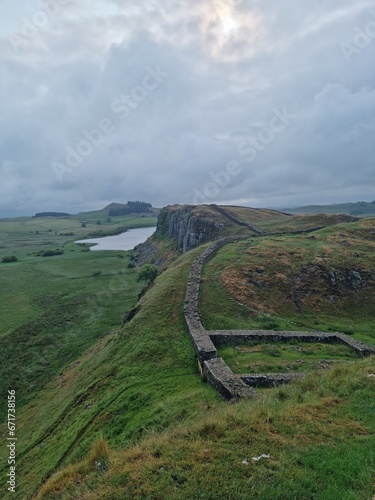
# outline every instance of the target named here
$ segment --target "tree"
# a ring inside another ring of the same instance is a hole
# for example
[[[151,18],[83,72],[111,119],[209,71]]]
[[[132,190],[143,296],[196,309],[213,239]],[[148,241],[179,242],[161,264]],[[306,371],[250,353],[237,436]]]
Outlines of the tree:
[[[147,265],[142,266],[138,272],[137,280],[138,282],[142,281],[146,281],[147,284],[150,285],[152,284],[159,273],[158,267],[154,265],[150,264],[145,264]]]

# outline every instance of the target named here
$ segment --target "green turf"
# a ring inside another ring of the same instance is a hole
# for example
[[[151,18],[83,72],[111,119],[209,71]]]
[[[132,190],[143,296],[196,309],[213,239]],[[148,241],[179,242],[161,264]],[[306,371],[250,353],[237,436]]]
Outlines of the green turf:
[[[130,252],[114,251],[91,252],[83,245],[77,245],[72,239],[85,237],[93,227],[81,228],[79,222],[70,218],[64,219],[24,218],[0,221],[0,262],[3,255],[17,255],[18,262],[0,265],[0,318],[0,376],[3,381],[0,391],[0,397],[4,397],[8,387],[13,387],[17,390],[19,407],[29,400],[54,376],[60,373],[85,350],[121,324],[123,316],[136,302],[143,285],[136,282],[136,272],[130,268]],[[123,217],[107,227],[113,232],[117,225],[133,227],[135,217]],[[64,254],[50,257],[37,256],[42,249],[61,248]],[[138,218],[140,225],[150,224],[151,220]],[[59,236],[73,232],[76,236]],[[3,417],[5,409],[2,404],[0,412]]]
[[[356,357],[355,353],[346,346],[338,344],[304,343],[291,342],[289,343],[274,343],[270,344],[248,343],[236,347],[228,346],[218,348],[219,356],[223,358],[233,372],[242,374],[253,373],[287,373],[304,372],[319,369],[324,369],[330,367],[334,362],[352,360]]]

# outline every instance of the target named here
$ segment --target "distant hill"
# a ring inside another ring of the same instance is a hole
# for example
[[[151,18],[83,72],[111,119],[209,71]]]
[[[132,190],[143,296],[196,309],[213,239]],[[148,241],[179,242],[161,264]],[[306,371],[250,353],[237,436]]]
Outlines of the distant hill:
[[[134,214],[138,216],[148,216],[152,217],[158,215],[159,209],[152,207],[152,204],[146,202],[136,201],[134,202],[130,201],[125,204],[121,203],[113,202],[106,206],[102,209],[93,211],[85,212],[80,212],[79,214],[72,216],[75,218],[88,220],[112,217],[124,216]]]
[[[119,224],[129,219],[155,219],[155,225],[156,223],[156,218],[160,211],[160,209],[153,207],[151,203],[140,201],[129,201],[126,203],[121,203],[113,202],[101,209],[92,211],[84,211],[74,214],[62,212],[49,211],[37,213],[30,218],[35,219],[47,219],[51,218],[56,219],[65,219],[87,223],[95,223],[99,224],[104,223],[110,224],[111,222],[114,224]],[[27,216],[24,220],[28,220]]]
[[[133,202],[129,201],[126,205],[116,203],[112,203],[103,209],[108,211],[108,216],[116,216],[127,215],[133,213],[152,213],[152,205],[149,203],[139,201]]]
[[[307,214],[330,213],[342,213],[357,216],[375,215],[375,201],[371,202],[365,202],[361,201],[361,202],[324,205],[313,205],[294,208],[287,208],[283,211],[293,214]]]

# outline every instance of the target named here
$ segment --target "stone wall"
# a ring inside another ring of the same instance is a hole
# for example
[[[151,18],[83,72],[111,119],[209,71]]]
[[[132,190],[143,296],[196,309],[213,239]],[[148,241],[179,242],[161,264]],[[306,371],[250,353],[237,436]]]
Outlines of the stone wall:
[[[340,343],[345,345],[355,352],[358,356],[363,357],[370,355],[375,354],[375,349],[364,343],[356,340],[342,333],[308,332],[280,331],[254,330],[225,330],[221,331],[206,331],[215,346],[224,345],[236,345],[250,341],[254,342],[287,342],[295,341],[299,342]]]
[[[242,398],[250,398],[255,396],[255,391],[248,386],[240,377],[233,374],[233,373],[221,358],[216,358],[203,362],[203,371],[208,381],[218,392],[225,400],[238,400]]]
[[[241,375],[240,378],[248,385],[252,387],[256,387],[267,388],[274,387],[292,382],[292,381],[297,380],[305,376],[305,374],[303,373],[288,374],[263,374],[245,375]]]
[[[256,393],[248,386],[261,387],[273,387],[303,377],[305,374],[269,374],[237,375],[232,372],[223,359],[219,358],[216,346],[223,345],[237,345],[248,341],[269,342],[279,342],[296,341],[334,343],[341,343],[346,345],[356,352],[360,357],[375,354],[375,349],[361,342],[355,340],[341,333],[309,332],[276,331],[266,330],[235,330],[209,331],[205,330],[199,311],[199,295],[203,265],[214,256],[217,251],[226,244],[243,240],[250,236],[240,236],[220,239],[216,241],[202,252],[195,260],[192,265],[188,280],[184,308],[184,316],[195,351],[204,373],[208,381],[225,400],[234,400],[253,397]]]
[[[199,310],[199,294],[200,288],[202,267],[219,249],[226,244],[248,238],[248,236],[236,237],[224,238],[215,242],[202,252],[197,258],[192,265],[188,280],[184,306],[184,316],[195,350],[197,357],[201,361],[217,357],[217,353],[216,348],[203,326]]]

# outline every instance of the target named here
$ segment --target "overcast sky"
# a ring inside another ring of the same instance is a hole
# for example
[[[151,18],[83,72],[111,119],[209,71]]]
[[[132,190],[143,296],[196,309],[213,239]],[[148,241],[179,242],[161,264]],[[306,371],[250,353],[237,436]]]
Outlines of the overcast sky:
[[[143,200],[158,206],[176,203],[228,203],[259,207],[284,207],[309,204],[375,200],[375,1],[332,0],[315,2],[256,0],[73,0],[0,0],[0,102],[0,217],[50,210],[74,212],[99,208],[113,201]]]

